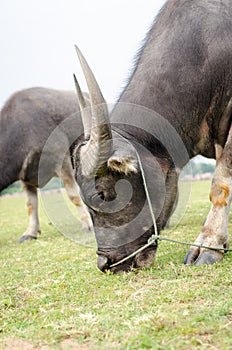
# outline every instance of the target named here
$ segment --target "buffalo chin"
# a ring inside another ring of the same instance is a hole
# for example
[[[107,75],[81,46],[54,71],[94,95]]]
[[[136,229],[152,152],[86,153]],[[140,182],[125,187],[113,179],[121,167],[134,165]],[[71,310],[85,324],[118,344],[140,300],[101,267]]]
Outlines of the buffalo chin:
[[[147,268],[151,267],[151,266],[155,259],[156,253],[156,251],[157,247],[153,247],[152,249],[141,251],[143,252],[138,253],[135,257],[135,263],[136,267],[140,269]]]
[[[147,249],[137,254],[134,259],[129,259],[125,262],[108,270],[113,273],[118,274],[131,271],[133,268],[138,269],[142,269],[151,267],[155,259],[156,254],[157,246],[156,246],[149,249]],[[105,273],[107,270],[104,271]]]

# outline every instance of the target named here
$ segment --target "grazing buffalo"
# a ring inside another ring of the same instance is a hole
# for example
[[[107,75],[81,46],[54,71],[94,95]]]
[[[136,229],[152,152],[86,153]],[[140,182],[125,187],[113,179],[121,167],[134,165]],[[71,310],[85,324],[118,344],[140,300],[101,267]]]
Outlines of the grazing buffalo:
[[[62,123],[67,118],[79,110],[76,94],[74,92],[64,91],[42,88],[30,88],[16,93],[5,103],[0,115],[0,192],[4,189],[17,180],[20,180],[27,196],[27,203],[29,218],[29,225],[27,229],[19,240],[21,242],[31,239],[36,239],[40,229],[38,213],[37,187],[43,187],[52,177],[57,176],[61,177],[68,195],[71,200],[79,209],[81,219],[82,227],[89,230],[91,226],[89,215],[79,196],[79,190],[74,178],[74,174],[69,149],[67,147],[65,156],[60,165],[60,160],[55,154],[47,153],[44,156],[48,164],[45,175],[39,182],[38,175],[39,163],[42,152],[47,140],[56,127]],[[76,117],[76,126],[79,130],[79,134],[83,132],[83,128],[81,118]],[[71,135],[63,135],[68,139]],[[68,140],[68,144],[71,144],[71,140]],[[74,116],[78,116],[77,112]]]
[[[154,230],[146,204],[147,200],[139,157],[143,166],[149,189],[158,232],[164,227],[171,213],[176,199],[178,172],[191,158],[199,154],[216,159],[216,167],[210,194],[212,206],[196,243],[210,247],[220,247],[221,251],[191,246],[184,260],[185,264],[211,264],[221,260],[225,249],[228,245],[228,220],[232,194],[232,26],[232,0],[168,0],[155,20],[138,55],[135,67],[127,84],[118,101],[109,115],[106,104],[96,81],[81,52],[77,49],[78,56],[87,82],[90,95],[92,120],[88,120],[88,112],[83,117],[85,128],[85,142],[80,141],[74,154],[77,180],[84,200],[92,217],[98,246],[98,267],[103,271],[109,269],[113,272],[127,271],[133,266],[138,268],[150,266],[154,258],[157,247],[155,243],[126,261],[120,261],[144,245],[152,234]],[[81,108],[83,112],[81,91],[76,81]]]

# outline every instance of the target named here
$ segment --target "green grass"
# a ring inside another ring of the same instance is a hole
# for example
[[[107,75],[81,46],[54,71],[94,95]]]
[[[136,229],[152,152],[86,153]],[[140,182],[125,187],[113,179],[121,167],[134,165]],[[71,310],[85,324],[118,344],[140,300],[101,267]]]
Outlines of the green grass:
[[[96,269],[96,247],[90,248],[70,240],[59,233],[50,223],[46,214],[40,205],[40,214],[42,233],[38,240],[18,245],[17,240],[26,228],[27,224],[24,196],[0,197],[0,265],[0,349],[116,349],[120,350],[133,349],[221,349],[232,349],[232,274],[231,269],[232,253],[226,254],[222,262],[211,266],[191,267],[182,264],[187,247],[161,241],[157,254],[156,260],[150,269],[118,275],[103,274]],[[185,214],[178,226],[163,233],[167,236],[192,242],[197,236],[210,206],[208,200],[209,182],[193,183],[190,201]],[[231,219],[229,228],[231,232]]]

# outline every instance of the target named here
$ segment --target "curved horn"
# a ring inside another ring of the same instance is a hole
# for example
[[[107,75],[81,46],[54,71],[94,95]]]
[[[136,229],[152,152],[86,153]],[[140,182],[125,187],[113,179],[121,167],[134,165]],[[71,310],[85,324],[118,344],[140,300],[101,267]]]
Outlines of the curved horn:
[[[80,151],[80,159],[82,170],[83,175],[88,176],[95,176],[97,172],[107,161],[111,153],[112,147],[112,139],[111,126],[110,126],[108,109],[98,84],[92,72],[80,50],[75,46],[80,63],[88,86],[91,104],[92,118],[92,125],[91,129],[90,138],[86,145],[83,146]]]
[[[73,74],[75,86],[79,104],[80,109],[81,113],[82,121],[84,129],[84,134],[85,140],[90,139],[91,118],[90,110],[87,105],[84,97],[78,82],[76,77],[75,74]]]

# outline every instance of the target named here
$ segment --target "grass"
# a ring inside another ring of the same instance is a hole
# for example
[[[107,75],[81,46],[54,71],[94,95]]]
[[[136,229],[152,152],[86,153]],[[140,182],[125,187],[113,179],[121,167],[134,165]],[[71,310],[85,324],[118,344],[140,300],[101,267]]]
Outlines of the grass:
[[[222,262],[211,266],[191,267],[181,264],[188,248],[162,241],[158,250],[156,260],[151,268],[119,275],[103,274],[97,270],[95,248],[76,243],[60,234],[50,223],[46,214],[40,205],[41,226],[43,233],[37,241],[26,242],[20,245],[16,242],[27,226],[27,218],[25,214],[25,198],[21,196],[0,198],[0,261],[1,265],[0,276],[0,349],[95,349],[135,350],[140,349],[221,349],[232,349],[231,341],[232,335],[232,301],[231,297],[232,275],[231,269],[232,253],[226,254]],[[190,199],[186,213],[175,229],[171,228],[163,233],[167,236],[190,241],[196,238],[210,206],[208,200],[209,182],[193,183]],[[229,228],[231,232],[231,219]]]

